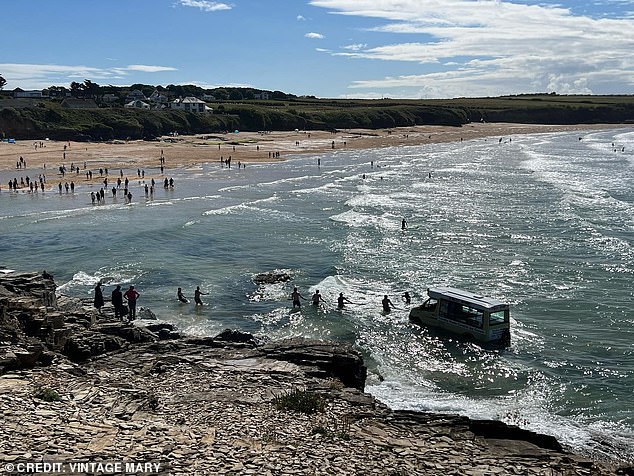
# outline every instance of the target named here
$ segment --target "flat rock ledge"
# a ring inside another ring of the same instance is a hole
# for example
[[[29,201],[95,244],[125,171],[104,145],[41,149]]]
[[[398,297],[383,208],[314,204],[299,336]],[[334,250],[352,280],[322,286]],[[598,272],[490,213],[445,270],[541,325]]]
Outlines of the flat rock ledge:
[[[144,326],[115,322],[108,310],[101,316],[83,302],[55,295],[53,281],[33,273],[0,277],[0,465],[14,464],[32,462],[64,463],[64,474],[94,474],[90,472],[69,472],[68,462],[126,462],[159,464],[148,472],[130,471],[125,474],[206,475],[214,474],[253,475],[583,475],[632,474],[631,468],[615,468],[564,451],[554,438],[493,421],[480,421],[452,415],[393,411],[363,391],[366,373],[361,356],[346,344],[300,339],[264,343],[240,331],[226,331],[213,338],[184,339],[170,324],[150,321]],[[284,397],[302,394],[319,403],[314,413],[305,413],[283,403]]]

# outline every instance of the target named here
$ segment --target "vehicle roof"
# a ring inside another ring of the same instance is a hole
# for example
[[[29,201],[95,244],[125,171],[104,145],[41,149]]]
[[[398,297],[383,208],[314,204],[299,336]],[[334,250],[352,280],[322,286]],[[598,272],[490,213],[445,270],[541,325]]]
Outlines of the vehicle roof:
[[[478,309],[485,310],[491,312],[507,309],[509,308],[509,304],[493,298],[488,297],[468,291],[450,287],[436,287],[434,288],[429,288],[428,293],[429,297],[434,299],[451,301],[470,305]]]

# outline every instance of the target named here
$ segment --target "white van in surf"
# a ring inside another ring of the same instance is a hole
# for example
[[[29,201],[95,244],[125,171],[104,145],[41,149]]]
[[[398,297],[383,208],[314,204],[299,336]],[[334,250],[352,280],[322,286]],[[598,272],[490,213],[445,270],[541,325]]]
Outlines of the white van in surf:
[[[505,346],[510,345],[510,323],[509,304],[500,301],[467,291],[449,287],[439,287],[427,289],[429,298],[421,305],[410,309],[410,320],[421,325],[442,329],[479,342],[498,344]]]

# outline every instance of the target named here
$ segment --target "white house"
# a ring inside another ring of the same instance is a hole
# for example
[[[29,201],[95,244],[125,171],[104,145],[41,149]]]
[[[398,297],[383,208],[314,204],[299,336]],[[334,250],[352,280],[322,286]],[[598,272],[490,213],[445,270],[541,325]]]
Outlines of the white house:
[[[150,109],[150,105],[140,100],[134,100],[124,105],[125,108],[135,108],[146,109]]]
[[[254,93],[254,99],[266,100],[270,99],[270,97],[269,93],[265,91],[262,91],[258,93]]]
[[[170,103],[170,108],[178,110],[184,110],[190,112],[204,113],[208,113],[213,112],[213,109],[207,106],[205,102],[201,100],[194,97],[185,97],[176,99]]]
[[[214,95],[210,94],[204,94],[202,98],[205,101],[214,101],[216,99]]]
[[[48,90],[44,90],[47,92],[46,93],[45,95],[42,90],[15,90],[13,94],[14,94],[14,98],[39,98],[48,97]]]

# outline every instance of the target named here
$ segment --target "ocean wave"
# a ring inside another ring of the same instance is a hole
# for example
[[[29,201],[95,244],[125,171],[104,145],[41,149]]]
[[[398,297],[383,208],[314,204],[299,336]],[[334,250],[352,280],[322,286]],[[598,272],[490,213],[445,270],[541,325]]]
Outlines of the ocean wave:
[[[106,272],[98,271],[92,274],[84,271],[80,271],[74,274],[72,279],[67,282],[60,285],[57,289],[61,292],[67,292],[88,286],[94,287],[97,282],[101,281],[103,285],[108,286],[119,284],[123,284],[132,282],[136,276],[126,276],[124,272],[112,270],[113,271]]]

